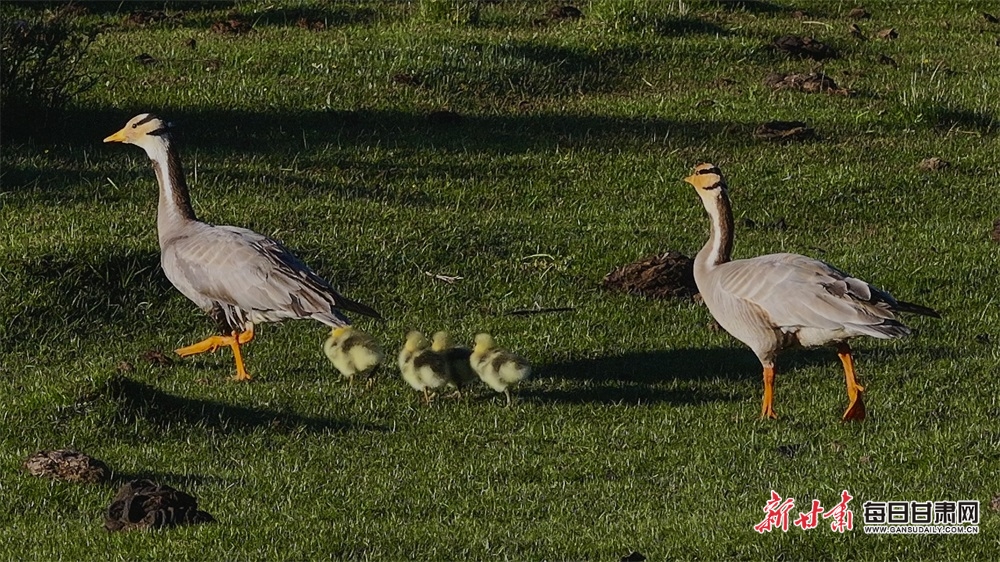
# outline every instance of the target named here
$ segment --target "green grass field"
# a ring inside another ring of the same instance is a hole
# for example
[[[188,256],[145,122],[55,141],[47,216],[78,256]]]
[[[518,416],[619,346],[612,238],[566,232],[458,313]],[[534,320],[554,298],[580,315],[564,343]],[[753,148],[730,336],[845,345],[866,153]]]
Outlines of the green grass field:
[[[989,504],[1000,495],[1000,247],[988,235],[1000,212],[1000,28],[981,13],[1000,15],[999,2],[865,2],[871,19],[848,19],[851,2],[584,0],[582,20],[551,21],[548,2],[287,2],[166,6],[166,21],[129,22],[134,4],[90,4],[84,21],[107,26],[84,63],[101,78],[58,119],[41,124],[29,141],[4,136],[0,186],[0,560],[309,560],[616,560],[636,550],[652,560],[988,559],[1000,550],[1000,516]],[[149,350],[169,352],[211,334],[214,325],[166,281],[158,263],[155,178],[140,148],[100,143],[133,116],[150,110],[176,123],[195,210],[207,222],[244,226],[278,238],[343,292],[380,310],[386,323],[356,319],[395,355],[407,330],[450,330],[464,344],[483,329],[536,365],[512,409],[482,385],[463,400],[422,405],[391,363],[373,390],[346,389],[320,350],[327,331],[315,321],[263,326],[246,352],[253,383],[236,384],[229,350],[159,366],[141,358]],[[705,241],[708,219],[692,188],[680,180],[700,161],[714,161],[727,173],[737,222],[735,258],[788,250],[814,256],[942,314],[943,319],[907,318],[916,335],[902,340],[854,342],[870,417],[859,425],[839,422],[847,403],[842,372],[833,349],[790,352],[779,361],[775,421],[758,421],[762,386],[757,358],[730,335],[710,330],[708,310],[688,300],[654,301],[601,290],[600,280],[615,267],[669,249],[693,256]],[[107,533],[102,518],[117,484],[143,475],[192,493],[218,523],[156,532]],[[873,536],[860,530],[865,500],[980,500],[980,533],[972,536]],[[771,490],[797,499],[795,515],[816,499],[831,508],[845,488],[853,495],[854,531],[834,534],[825,520],[817,529],[755,533]],[[81,486],[32,478],[19,465],[35,450],[74,447],[106,461],[117,473],[111,485]],[[855,95],[773,92],[761,82],[768,72],[821,70]],[[822,63],[790,58],[765,46],[784,33],[812,35],[841,54]],[[752,138],[754,127],[771,119],[806,121],[819,137],[781,145]],[[235,12],[254,25],[244,34],[216,33],[210,27]],[[573,306],[570,312],[510,317],[508,310]],[[933,155],[952,163],[945,170],[922,172],[917,164]],[[36,15],[39,9],[7,5],[4,16]],[[894,41],[874,36],[885,27],[899,31]],[[448,285],[426,273],[463,277]],[[323,29],[297,26],[302,16]]]

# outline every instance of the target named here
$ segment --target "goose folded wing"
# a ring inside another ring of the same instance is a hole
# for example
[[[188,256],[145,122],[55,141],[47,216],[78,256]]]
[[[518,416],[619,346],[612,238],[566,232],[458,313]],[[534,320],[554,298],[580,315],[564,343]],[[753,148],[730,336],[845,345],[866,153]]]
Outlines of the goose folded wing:
[[[897,326],[892,311],[896,302],[891,295],[859,279],[850,276],[824,262],[796,254],[774,254],[723,264],[716,279],[720,290],[752,305],[764,312],[774,328],[799,328],[804,327],[831,330],[853,327],[866,333],[870,327],[881,333],[882,327]]]
[[[377,317],[377,313],[368,307],[339,295],[333,288],[277,241],[249,230],[235,227],[209,227],[199,231],[197,235],[176,240],[170,247],[175,264],[195,291],[210,299],[264,315],[269,320],[315,316],[340,316],[332,309],[337,308]]]

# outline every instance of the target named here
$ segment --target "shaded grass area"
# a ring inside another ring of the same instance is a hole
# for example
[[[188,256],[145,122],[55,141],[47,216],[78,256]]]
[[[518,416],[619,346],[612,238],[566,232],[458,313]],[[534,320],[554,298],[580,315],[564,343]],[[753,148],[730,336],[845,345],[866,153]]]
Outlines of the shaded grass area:
[[[0,456],[0,558],[166,558],[357,559],[616,559],[636,549],[651,559],[975,558],[997,547],[998,518],[987,506],[996,494],[1000,433],[996,431],[1000,252],[987,233],[1000,212],[987,193],[997,179],[997,61],[983,54],[997,36],[978,11],[1000,12],[994,5],[872,3],[863,41],[851,37],[843,3],[593,1],[580,4],[584,19],[557,22],[533,2],[426,2],[86,4],[88,21],[109,26],[91,55],[102,82],[51,126],[3,142],[0,188]],[[484,328],[536,366],[511,409],[482,386],[464,400],[423,407],[389,364],[372,391],[345,388],[319,353],[325,330],[305,322],[263,327],[246,354],[254,384],[230,384],[233,364],[227,350],[162,366],[142,357],[196,342],[211,331],[211,323],[168,284],[158,266],[154,177],[139,149],[99,143],[134,114],[153,110],[176,123],[196,212],[211,223],[242,225],[279,238],[344,293],[380,309],[387,323],[358,322],[394,353],[407,329],[450,329],[463,343]],[[943,313],[942,320],[907,319],[917,330],[908,340],[856,344],[870,414],[864,425],[839,424],[846,401],[842,371],[832,350],[790,352],[779,361],[776,422],[759,422],[760,367],[752,354],[724,333],[710,331],[708,311],[688,301],[649,301],[599,290],[601,276],[623,263],[671,248],[692,255],[704,241],[705,213],[681,178],[700,160],[711,160],[727,171],[737,219],[737,257],[780,251],[805,252]],[[99,524],[113,491],[31,480],[17,467],[34,450],[71,445],[103,459],[116,471],[115,483],[145,475],[193,493],[219,523],[158,533],[108,535]],[[979,499],[984,510],[979,536],[868,536],[859,532],[863,501]],[[841,536],[824,527],[759,535],[752,530],[772,489],[797,499],[799,511],[814,497],[829,506],[850,489],[856,529]],[[856,94],[848,97],[768,91],[760,82],[769,71],[804,72],[820,68]],[[766,44],[783,33],[813,34],[841,52],[823,65],[774,53]],[[802,144],[766,144],[751,138],[754,127],[769,119],[802,119],[817,129],[818,139]],[[253,25],[243,35],[212,32],[212,25],[239,15]],[[506,312],[532,307],[570,307],[571,312],[517,317]],[[916,167],[928,155],[952,164],[933,174]],[[884,26],[900,30],[894,42],[870,37]],[[430,272],[464,277],[453,286],[434,280]],[[129,14],[163,9],[165,17],[149,21]]]

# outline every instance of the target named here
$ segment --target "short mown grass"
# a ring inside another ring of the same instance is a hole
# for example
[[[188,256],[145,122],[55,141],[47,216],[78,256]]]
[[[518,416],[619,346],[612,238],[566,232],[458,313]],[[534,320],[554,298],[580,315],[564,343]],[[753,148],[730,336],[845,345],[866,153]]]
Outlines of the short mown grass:
[[[546,2],[410,2],[167,3],[163,22],[130,23],[128,12],[160,5],[87,3],[83,21],[108,27],[92,46],[87,66],[102,78],[55,123],[27,138],[3,138],[0,186],[0,559],[312,559],[615,560],[635,550],[652,559],[975,559],[1000,548],[1000,516],[988,506],[1000,492],[1000,280],[1000,248],[987,235],[1000,210],[994,192],[1000,180],[1000,25],[987,22],[980,12],[1000,13],[998,3],[868,2],[869,20],[848,20],[849,2],[582,1],[583,20],[548,21]],[[155,230],[156,182],[140,149],[100,143],[135,114],[152,111],[176,122],[196,211],[205,221],[245,226],[281,239],[343,292],[380,310],[387,322],[357,321],[395,353],[407,329],[450,330],[463,342],[485,329],[536,366],[510,410],[482,386],[465,399],[422,406],[390,364],[373,390],[346,389],[320,351],[325,329],[308,321],[264,326],[246,352],[253,383],[235,385],[228,351],[158,366],[140,358],[148,350],[169,351],[209,334],[213,326],[161,274]],[[774,421],[759,421],[760,366],[749,350],[724,333],[708,330],[708,310],[689,301],[650,301],[600,290],[602,275],[622,264],[669,249],[693,255],[705,240],[708,218],[683,176],[706,159],[724,167],[738,220],[736,257],[783,251],[810,254],[941,313],[943,319],[909,318],[915,336],[893,342],[855,342],[870,417],[859,425],[839,423],[846,401],[840,365],[831,349],[790,353],[781,359]],[[37,450],[72,446],[106,461],[121,481],[143,475],[195,494],[217,524],[146,533],[108,534],[101,521],[114,489],[39,481],[19,470],[22,460]],[[865,500],[980,500],[979,536],[871,536],[860,532]],[[797,500],[796,514],[817,498],[830,508],[845,488],[854,496],[855,530],[841,535],[821,527],[760,535],[752,530],[772,489]],[[854,96],[772,92],[761,83],[768,71],[809,71],[820,67]],[[773,53],[765,44],[783,33],[809,34],[836,47],[841,56],[821,64]],[[770,119],[804,120],[819,137],[800,144],[769,144],[751,137],[755,126]],[[244,35],[215,34],[212,23],[241,13],[254,27]],[[572,306],[571,312],[509,317],[508,310]],[[944,171],[922,172],[917,163],[933,155],[952,163]],[[5,19],[39,8],[4,4]],[[297,26],[299,17],[324,23],[318,31]],[[891,26],[900,36],[889,42],[873,35]],[[459,120],[429,117],[438,110],[455,112]],[[463,277],[448,285],[426,273]],[[159,62],[147,66],[134,59],[143,52]],[[848,34],[857,22],[868,40]]]

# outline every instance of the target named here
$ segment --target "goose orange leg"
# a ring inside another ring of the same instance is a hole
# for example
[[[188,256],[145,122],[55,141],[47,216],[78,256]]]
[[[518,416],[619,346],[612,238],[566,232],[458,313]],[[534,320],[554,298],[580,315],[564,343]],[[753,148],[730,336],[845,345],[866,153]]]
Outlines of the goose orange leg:
[[[772,364],[771,366],[765,366],[763,371],[764,391],[761,413],[761,419],[778,419],[773,407],[773,391],[775,375],[775,370]]]
[[[220,347],[229,346],[233,350],[237,371],[234,379],[238,381],[249,381],[252,377],[246,372],[241,351],[239,346],[251,342],[254,336],[253,326],[241,332],[233,331],[230,336],[212,336],[192,345],[177,349],[175,353],[182,357],[186,357],[206,352],[213,352]]]
[[[862,394],[864,387],[857,383],[853,363],[850,346],[846,343],[842,343],[838,345],[838,355],[844,367],[847,391],[850,401],[849,405],[843,416],[843,421],[860,421],[864,419],[866,415]]]

